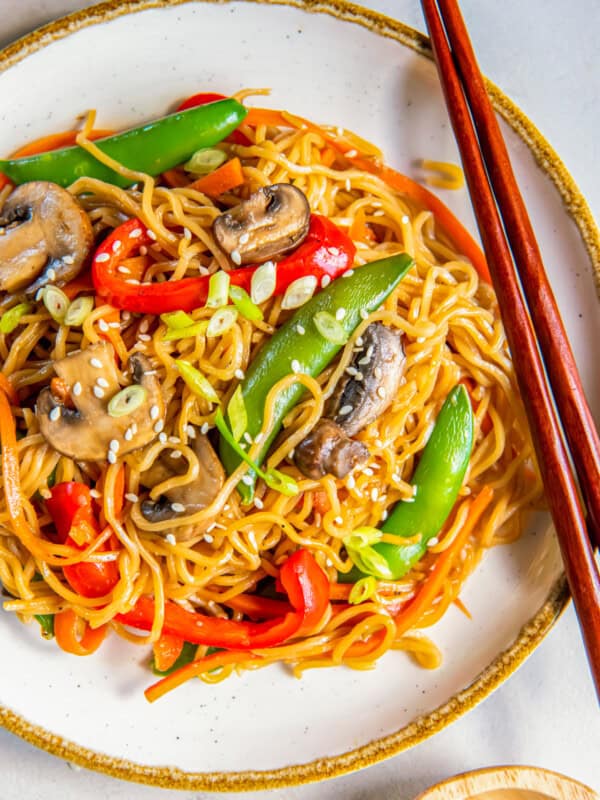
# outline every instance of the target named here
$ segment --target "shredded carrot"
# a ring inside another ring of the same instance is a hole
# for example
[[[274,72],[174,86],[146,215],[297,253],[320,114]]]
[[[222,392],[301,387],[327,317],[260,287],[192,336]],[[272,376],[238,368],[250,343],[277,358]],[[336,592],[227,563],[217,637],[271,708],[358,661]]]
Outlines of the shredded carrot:
[[[16,423],[5,393],[0,390],[0,437],[2,461],[2,471],[7,510],[15,531],[24,543],[32,540],[32,533],[26,521],[23,511],[16,434]]]
[[[332,165],[335,160],[337,153],[332,147],[328,146],[324,148],[321,154],[321,164],[328,167]]]
[[[189,185],[189,179],[187,175],[183,170],[177,169],[172,169],[164,172],[161,176],[162,181],[167,184],[170,188],[180,188]]]
[[[422,185],[381,163],[378,159],[354,153],[355,148],[350,141],[340,138],[308,120],[288,113],[269,109],[251,108],[244,122],[251,127],[262,124],[308,130],[321,136],[327,143],[345,156],[353,166],[377,176],[396,191],[407,196],[434,213],[441,227],[453,242],[459,251],[469,259],[483,280],[491,284],[491,279],[485,256],[471,235],[440,199]]]
[[[472,619],[472,616],[469,610],[461,600],[458,596],[454,601],[454,604],[468,619]]]
[[[340,583],[330,583],[330,600],[347,600],[353,587],[353,584],[349,583],[348,584]]]
[[[12,384],[7,376],[0,372],[0,388],[6,395],[12,404],[12,405],[19,406],[19,399],[17,393]]]
[[[82,275],[80,275],[65,285],[62,289],[69,299],[72,300],[78,295],[84,292],[90,292],[94,291],[94,286],[92,280],[91,273],[87,272]]]
[[[154,665],[159,672],[164,672],[171,668],[175,663],[181,654],[185,640],[178,636],[166,633],[162,633],[158,640],[153,645]]]
[[[15,159],[52,151],[61,148],[76,145],[76,137],[80,131],[66,131],[41,137],[25,145],[14,152],[11,157]],[[99,129],[89,133],[89,138],[93,140],[112,135],[112,131]],[[6,185],[11,183],[10,179],[0,172],[0,190]]]
[[[121,266],[130,271],[127,274],[127,279],[133,279],[142,281],[146,271],[153,260],[148,256],[140,255],[123,260]]]
[[[238,665],[261,661],[263,657],[244,651],[230,650],[232,651],[221,651],[199,659],[184,666],[165,677],[145,690],[145,697],[149,702],[153,702],[190,679],[219,668],[231,664]]]
[[[355,216],[349,231],[350,238],[355,241],[367,242],[375,240],[375,236],[370,226],[366,223],[366,219],[364,209],[361,207]]]
[[[50,385],[52,395],[59,400],[64,405],[68,407],[73,408],[72,398],[68,386],[64,380],[54,376],[51,380]]]
[[[244,177],[241,164],[240,159],[236,157],[226,162],[215,170],[207,175],[201,177],[189,185],[189,187],[212,197],[216,197],[244,183]]]
[[[350,658],[364,657],[379,647],[385,636],[385,630],[379,630],[364,641],[358,641],[352,644],[345,653],[345,657]]]
[[[494,490],[489,486],[485,486],[473,501],[469,509],[464,525],[448,548],[441,553],[434,566],[413,599],[395,618],[398,637],[415,626],[428,608],[432,605],[453,565],[455,558],[459,554],[482,514],[492,500]]]
[[[107,631],[107,625],[103,625],[95,629],[90,628],[87,622],[78,617],[72,609],[67,609],[56,614],[54,618],[54,629],[56,640],[61,649],[69,653],[80,656],[87,656],[96,651],[104,639]],[[83,627],[81,635],[77,635]]]
[[[240,594],[222,602],[222,603],[232,609],[242,613],[251,619],[256,620],[264,620],[278,617],[293,611],[291,605],[287,602],[275,599],[259,597],[254,595],[244,594]]]

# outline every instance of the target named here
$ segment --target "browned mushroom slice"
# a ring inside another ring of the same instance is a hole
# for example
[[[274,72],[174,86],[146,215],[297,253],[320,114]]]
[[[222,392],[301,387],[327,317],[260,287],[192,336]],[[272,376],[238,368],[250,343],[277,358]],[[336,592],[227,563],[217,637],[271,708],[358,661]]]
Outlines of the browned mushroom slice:
[[[332,474],[338,478],[342,478],[357,466],[367,460],[369,452],[364,444],[347,436],[343,429],[330,419],[321,418],[311,431],[295,449],[294,459],[296,464],[302,473],[309,478],[318,479],[327,474]]]
[[[308,234],[310,219],[310,208],[307,198],[301,190],[289,184],[275,184],[260,189],[254,193],[244,202],[217,217],[213,223],[213,233],[218,244],[236,265],[262,262],[284,253],[300,244]]]
[[[318,479],[329,472],[339,479],[368,458],[368,450],[360,443],[350,438],[377,419],[390,405],[397,393],[402,377],[405,358],[401,333],[377,322],[368,326],[363,335],[362,340],[345,375],[339,382],[325,410],[326,417],[322,418],[304,440],[295,448],[294,461],[304,475]]]
[[[47,284],[62,285],[74,278],[80,271],[90,252],[93,242],[92,226],[86,213],[70,193],[54,183],[37,181],[23,184],[14,189],[6,201],[0,213],[0,228],[4,231],[0,238],[0,291],[16,292],[24,290],[29,294]]]
[[[68,389],[74,408],[69,408],[53,395],[49,387],[42,390],[38,398],[36,412],[42,434],[56,450],[71,458],[82,461],[98,461],[113,460],[151,442],[163,428],[165,410],[160,386],[145,357],[137,353],[131,356],[128,363],[133,385],[140,386],[143,396],[138,392],[138,404],[130,411],[114,416],[109,413],[109,402],[122,390],[118,380],[113,347],[104,341],[55,362],[54,366],[56,373]]]
[[[148,499],[141,503],[140,510],[145,519],[150,522],[160,522],[194,514],[210,505],[218,495],[223,485],[225,476],[221,463],[207,437],[198,433],[190,444],[199,461],[199,473],[197,478],[184,485],[173,487],[155,501]],[[150,469],[141,474],[140,479],[142,484],[150,489],[174,476],[184,474],[189,467],[185,459],[173,455],[174,451],[168,451],[160,456]],[[204,524],[173,528],[173,534],[178,541],[184,541],[202,533],[210,522]]]

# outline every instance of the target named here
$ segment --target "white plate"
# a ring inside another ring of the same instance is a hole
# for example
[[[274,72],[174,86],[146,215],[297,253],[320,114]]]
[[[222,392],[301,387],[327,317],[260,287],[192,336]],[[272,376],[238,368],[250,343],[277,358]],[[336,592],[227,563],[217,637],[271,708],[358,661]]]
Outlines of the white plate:
[[[422,671],[400,653],[386,655],[373,672],[359,673],[344,669],[311,671],[299,682],[277,666],[211,687],[193,681],[150,707],[141,693],[152,679],[143,664],[145,653],[114,638],[92,659],[70,658],[7,615],[0,616],[0,649],[12,657],[4,659],[0,698],[0,723],[33,743],[80,764],[134,780],[180,788],[247,789],[317,780],[364,766],[412,745],[439,730],[484,697],[520,664],[545,634],[567,600],[556,544],[546,516],[534,518],[519,543],[490,552],[461,595],[473,614],[472,622],[452,608],[431,633],[444,652],[444,666],[437,672]],[[92,106],[98,109],[100,127],[118,128],[160,115],[177,100],[202,89],[229,93],[246,86],[272,86],[268,104],[353,129],[382,147],[390,164],[410,174],[415,157],[459,160],[432,62],[425,57],[424,39],[400,24],[338,2],[310,4],[317,13],[308,13],[302,4],[185,2],[174,4],[138,1],[84,11],[32,35],[0,54],[0,152],[6,153],[36,136],[71,127],[75,118]],[[593,278],[593,252],[598,253],[598,235],[582,198],[558,159],[532,126],[507,99],[495,92],[496,104],[520,134],[503,124],[514,163],[593,406],[598,410],[598,386],[592,387],[596,360],[587,344],[598,339],[598,307]],[[442,198],[474,229],[467,193],[463,191]],[[572,214],[565,209],[560,194],[578,209]]]

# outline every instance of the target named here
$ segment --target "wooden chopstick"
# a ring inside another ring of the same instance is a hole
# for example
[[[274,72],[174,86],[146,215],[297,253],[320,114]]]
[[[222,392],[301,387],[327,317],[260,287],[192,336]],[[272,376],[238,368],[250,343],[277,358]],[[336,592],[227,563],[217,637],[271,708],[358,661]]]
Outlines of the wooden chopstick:
[[[600,548],[600,440],[585,395],[568,338],[550,285],[545,272],[539,247],[515,177],[505,143],[487,93],[465,25],[456,0],[438,0],[449,42],[476,129],[488,174],[502,214],[505,230],[517,264],[522,286],[544,359],[553,394],[564,429],[589,514],[588,523],[596,543]]]
[[[462,53],[468,53],[465,43],[469,39],[463,23],[460,27],[456,21],[460,15],[456,0],[438,0],[440,6],[452,13],[455,27],[445,29],[435,0],[421,0],[430,34],[435,58],[450,117],[458,144],[479,228],[504,324],[522,397],[527,415],[551,513],[558,536],[567,578],[578,616],[597,693],[600,699],[600,577],[590,541],[576,481],[573,475],[560,421],[556,413],[528,309],[520,289],[519,280],[498,208],[504,209],[513,199],[512,191],[494,196],[465,94],[453,57],[458,46],[452,36],[453,52],[448,41],[453,33],[462,40]],[[542,283],[545,276],[528,236],[531,225],[519,221],[526,212],[523,205],[505,214],[519,223],[524,238],[513,254],[519,268],[518,248],[527,247],[531,250],[530,270],[538,271]],[[559,391],[574,411],[581,404],[570,395],[582,385],[568,372]],[[471,94],[483,85],[483,79],[477,84],[472,83],[472,72],[478,69],[473,58],[469,71],[463,72],[463,80],[470,83]],[[512,171],[506,178],[507,188],[514,179]],[[501,171],[503,162],[499,158],[495,172]],[[597,472],[589,480],[598,482],[600,478]],[[586,477],[580,474],[579,481],[586,484]],[[487,149],[495,149],[490,139]],[[480,106],[485,101],[479,96]]]

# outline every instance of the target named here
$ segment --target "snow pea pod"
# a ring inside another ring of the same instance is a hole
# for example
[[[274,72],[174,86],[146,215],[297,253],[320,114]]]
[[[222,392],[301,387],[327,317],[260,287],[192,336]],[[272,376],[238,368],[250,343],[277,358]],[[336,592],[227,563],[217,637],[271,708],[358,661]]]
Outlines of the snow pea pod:
[[[332,360],[344,345],[326,339],[317,329],[314,320],[316,314],[326,311],[334,315],[341,308],[345,312],[340,322],[347,337],[350,337],[361,321],[361,312],[369,313],[378,309],[412,266],[414,261],[408,254],[399,254],[358,268],[332,282],[302,306],[273,336],[261,349],[251,364],[241,385],[248,421],[248,434],[253,438],[259,433],[263,425],[265,404],[269,390],[280,380],[295,371],[317,377]],[[285,416],[300,399],[305,391],[305,387],[297,383],[280,393],[275,406],[275,422],[269,435],[262,444],[256,463],[260,465],[279,430]],[[219,452],[227,473],[233,472],[240,463],[239,457],[222,438]],[[250,470],[238,488],[244,502],[249,503],[253,498],[255,474]]]
[[[190,158],[198,149],[215,145],[237,128],[247,114],[247,109],[232,98],[176,113],[113,136],[95,142],[101,151],[128,168],[155,176],[178,165]],[[123,177],[97,160],[80,146],[75,146],[16,159],[0,160],[0,169],[15,185],[33,181],[50,181],[66,188],[78,178],[84,176],[100,179],[118,186],[125,187],[131,184],[131,180]]]

